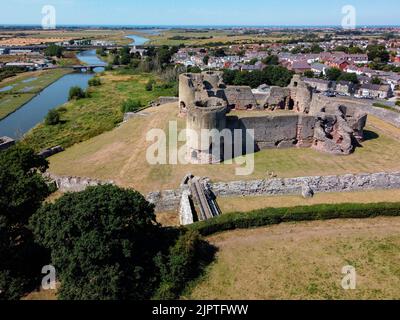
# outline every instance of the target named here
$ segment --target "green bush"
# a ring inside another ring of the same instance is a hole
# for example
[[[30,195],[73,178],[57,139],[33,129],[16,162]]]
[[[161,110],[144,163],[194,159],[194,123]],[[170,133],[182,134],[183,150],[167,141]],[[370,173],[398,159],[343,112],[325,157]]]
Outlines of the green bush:
[[[143,105],[140,100],[134,100],[130,99],[126,101],[122,104],[121,111],[124,113],[130,112],[134,112],[142,108],[143,106]]]
[[[213,259],[216,249],[203,240],[198,232],[194,230],[188,231],[182,231],[182,233],[176,241],[174,245],[170,247],[168,255],[164,257],[160,255],[156,257],[156,264],[160,271],[160,282],[157,290],[153,298],[157,300],[169,300],[176,299],[189,283],[198,277],[204,269]]]
[[[146,91],[151,91],[153,90],[154,82],[153,80],[149,80],[146,85],[145,87]]]
[[[73,86],[75,87],[71,87],[69,93],[69,100],[73,100],[74,99],[78,100],[87,97],[87,95],[85,91],[81,88],[77,86]]]
[[[49,111],[45,119],[45,124],[48,125],[56,125],[60,123],[60,118],[59,111],[53,109]]]
[[[101,85],[101,81],[100,78],[96,77],[93,78],[88,81],[88,85],[91,86],[99,86]]]
[[[379,203],[375,204],[331,204],[286,208],[269,208],[252,211],[248,213],[237,213],[225,214],[208,221],[199,222],[189,226],[190,229],[198,231],[201,235],[206,236],[219,232],[237,229],[242,229],[259,227],[277,224],[285,222],[304,221],[325,220],[343,218],[354,218],[356,219],[369,218],[380,216],[400,216],[400,203]]]

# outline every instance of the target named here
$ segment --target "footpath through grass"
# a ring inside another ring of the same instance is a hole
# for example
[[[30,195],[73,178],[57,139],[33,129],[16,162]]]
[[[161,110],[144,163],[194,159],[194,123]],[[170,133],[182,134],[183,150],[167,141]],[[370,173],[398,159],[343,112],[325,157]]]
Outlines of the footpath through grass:
[[[27,133],[23,140],[36,150],[39,150],[57,145],[60,145],[66,148],[89,139],[102,133],[114,129],[123,119],[123,114],[121,111],[121,107],[124,102],[129,99],[138,100],[144,105],[161,96],[170,96],[174,94],[174,88],[164,87],[162,81],[152,74],[123,74],[113,71],[100,75],[102,85],[89,88],[90,97],[78,100],[73,100],[60,107],[61,122],[56,125],[46,125],[42,123],[37,126]],[[149,80],[155,80],[156,84],[152,91],[146,91],[146,85]]]
[[[48,86],[63,76],[71,72],[71,70],[54,69],[56,70],[50,70],[31,72],[27,72],[0,82],[0,120],[6,117],[21,107],[28,102],[39,93]]]

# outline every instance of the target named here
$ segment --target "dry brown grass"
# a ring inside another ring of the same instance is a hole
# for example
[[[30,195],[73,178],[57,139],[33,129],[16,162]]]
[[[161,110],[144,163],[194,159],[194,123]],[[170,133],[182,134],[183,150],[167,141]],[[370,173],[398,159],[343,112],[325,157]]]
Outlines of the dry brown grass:
[[[236,197],[218,198],[218,203],[223,213],[238,212],[246,212],[270,207],[275,208],[313,205],[322,204],[355,203],[369,203],[392,202],[400,202],[400,190],[375,190],[371,191],[344,192],[340,193],[320,193],[309,199],[304,199],[303,197],[294,195],[292,196],[275,196],[269,197],[265,196],[255,197]]]
[[[219,250],[216,262],[209,268],[207,276],[187,295],[182,298],[215,300],[222,299],[380,299],[400,299],[400,218],[377,218],[364,220],[341,220],[278,225],[266,228],[228,232],[208,238]],[[355,266],[357,274],[357,289],[348,291],[341,287],[342,278],[341,269],[347,265]]]
[[[29,294],[23,298],[21,299],[24,300],[39,300],[43,301],[46,300],[57,300],[57,290],[39,290],[41,291],[36,291]]]

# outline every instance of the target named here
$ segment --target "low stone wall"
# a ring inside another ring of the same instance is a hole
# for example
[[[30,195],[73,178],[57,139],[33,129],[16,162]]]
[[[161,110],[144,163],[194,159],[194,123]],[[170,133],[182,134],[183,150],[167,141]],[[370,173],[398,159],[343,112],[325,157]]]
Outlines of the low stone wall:
[[[79,192],[83,191],[88,187],[92,186],[96,186],[110,184],[114,184],[114,182],[110,180],[111,181],[103,181],[95,179],[80,177],[60,176],[54,175],[50,173],[45,173],[44,176],[54,182],[59,190],[62,192]]]
[[[380,119],[393,125],[398,128],[400,128],[400,113],[382,108],[370,106],[366,106],[361,110],[363,110],[369,114],[374,116]]]
[[[177,211],[179,207],[181,200],[182,196],[182,192],[180,188],[179,190],[169,190],[153,192],[149,194],[146,198],[149,202],[154,204],[155,206],[155,211],[159,213],[160,212],[162,212]]]
[[[151,102],[150,105],[151,106],[153,107],[171,103],[178,103],[180,98],[176,97],[161,96],[156,100]]]
[[[217,183],[211,184],[212,190],[217,197],[258,196],[296,195],[302,195],[305,189],[310,189],[313,193],[330,192],[343,192],[382,189],[396,189],[400,188],[400,172],[387,173],[364,174],[355,175],[351,174],[340,176],[320,176],[278,179],[264,180],[242,181],[223,183]]]
[[[400,172],[384,173],[362,174],[354,175],[350,174],[339,176],[316,176],[292,178],[278,179],[258,180],[210,183],[210,190],[218,197],[262,196],[272,196],[295,195],[309,197],[316,193],[341,192],[345,192],[369,190],[400,189]],[[149,194],[148,200],[156,205],[156,212],[178,211],[180,207],[182,195],[182,190],[168,190]]]

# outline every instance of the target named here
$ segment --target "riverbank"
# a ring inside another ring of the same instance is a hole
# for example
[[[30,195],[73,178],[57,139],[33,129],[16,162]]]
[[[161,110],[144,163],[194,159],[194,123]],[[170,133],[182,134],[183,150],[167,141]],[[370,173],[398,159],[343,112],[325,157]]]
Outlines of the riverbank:
[[[122,105],[127,99],[139,100],[145,105],[161,96],[170,96],[174,94],[174,88],[164,87],[162,80],[153,74],[121,74],[117,71],[108,71],[98,75],[101,80],[102,86],[88,88],[91,96],[88,98],[68,102],[59,108],[61,117],[61,122],[57,125],[51,126],[41,123],[31,130],[24,136],[23,141],[29,145],[37,151],[57,145],[60,145],[66,148],[110,130],[116,127],[123,119],[123,114],[121,110]],[[146,85],[151,79],[156,82],[152,91],[146,91]]]
[[[55,69],[53,70],[47,70],[23,73],[11,78],[6,79],[0,82],[0,120],[5,118],[23,106],[30,101],[47,87],[62,77],[72,72],[72,70],[62,69]]]

